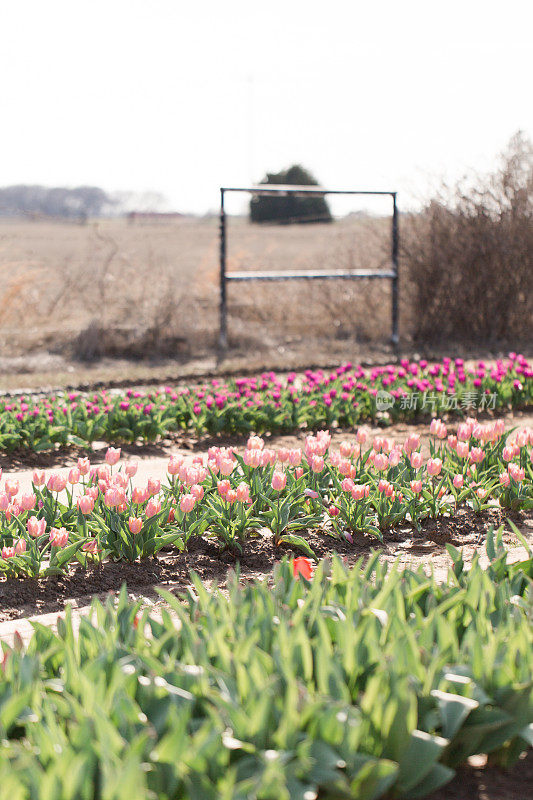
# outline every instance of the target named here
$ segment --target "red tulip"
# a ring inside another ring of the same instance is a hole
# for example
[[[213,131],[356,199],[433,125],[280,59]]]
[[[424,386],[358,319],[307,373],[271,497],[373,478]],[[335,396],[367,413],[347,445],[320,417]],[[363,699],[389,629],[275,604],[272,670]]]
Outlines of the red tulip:
[[[307,580],[311,580],[313,573],[313,567],[312,563],[310,559],[306,557],[297,557],[292,561],[293,567],[293,574],[295,578],[301,575]]]

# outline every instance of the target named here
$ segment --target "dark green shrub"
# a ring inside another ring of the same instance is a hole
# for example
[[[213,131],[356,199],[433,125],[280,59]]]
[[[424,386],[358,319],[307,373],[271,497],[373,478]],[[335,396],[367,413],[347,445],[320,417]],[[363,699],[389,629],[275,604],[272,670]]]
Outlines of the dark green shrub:
[[[250,217],[252,222],[276,222],[288,224],[299,223],[332,222],[332,217],[328,205],[324,197],[300,197],[292,195],[286,196],[253,196],[250,205]],[[278,173],[270,173],[262,180],[260,184],[314,186],[319,186],[318,182],[313,175],[299,165],[295,165]]]

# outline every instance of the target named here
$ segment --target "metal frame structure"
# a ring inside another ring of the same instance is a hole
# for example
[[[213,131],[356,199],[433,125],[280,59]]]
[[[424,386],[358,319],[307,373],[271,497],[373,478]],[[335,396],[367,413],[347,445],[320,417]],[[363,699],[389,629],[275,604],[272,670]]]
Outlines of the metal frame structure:
[[[219,349],[224,352],[227,348],[227,283],[245,281],[321,280],[342,279],[390,279],[392,291],[391,342],[397,346],[399,339],[399,284],[398,254],[399,250],[399,227],[397,201],[397,191],[332,190],[308,186],[262,185],[251,187],[220,187],[220,307],[219,330]],[[375,195],[390,196],[393,202],[392,223],[391,269],[378,271],[368,270],[325,270],[261,271],[227,272],[227,232],[226,227],[225,196],[227,192],[247,193],[258,196],[276,195],[285,196],[289,195],[323,197],[327,195]]]

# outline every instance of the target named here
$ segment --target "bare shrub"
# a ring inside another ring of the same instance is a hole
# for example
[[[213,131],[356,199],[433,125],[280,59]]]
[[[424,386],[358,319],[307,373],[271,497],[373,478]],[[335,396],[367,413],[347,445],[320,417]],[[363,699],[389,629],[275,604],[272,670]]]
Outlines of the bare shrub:
[[[533,145],[519,132],[511,140],[495,172],[485,176],[479,175],[459,183],[449,192],[444,186],[438,196],[430,201],[421,213],[411,216],[403,227],[402,256],[413,309],[413,337],[418,341],[458,340],[476,342],[528,341],[532,335],[533,307]]]

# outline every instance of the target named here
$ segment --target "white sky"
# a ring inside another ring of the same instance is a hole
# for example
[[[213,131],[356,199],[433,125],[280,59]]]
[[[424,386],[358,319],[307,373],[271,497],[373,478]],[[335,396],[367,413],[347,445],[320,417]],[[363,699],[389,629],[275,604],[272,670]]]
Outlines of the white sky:
[[[218,186],[258,182],[266,171],[276,171],[299,161],[331,188],[397,188],[404,201],[427,188],[427,174],[457,176],[469,168],[488,168],[516,129],[533,132],[531,93],[531,39],[533,4],[527,0],[319,0],[27,0],[0,0],[0,66],[2,122],[0,126],[0,184],[98,185],[108,190],[162,191],[176,210],[203,212],[218,205]]]

